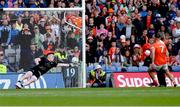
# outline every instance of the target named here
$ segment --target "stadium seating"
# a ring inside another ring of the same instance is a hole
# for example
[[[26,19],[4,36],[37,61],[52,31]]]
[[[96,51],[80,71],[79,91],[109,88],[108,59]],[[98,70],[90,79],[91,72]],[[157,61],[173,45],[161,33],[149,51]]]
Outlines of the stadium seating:
[[[180,72],[180,66],[172,66],[172,71],[175,72]]]
[[[86,67],[86,72],[89,72],[94,69],[94,65],[93,65]]]
[[[132,66],[133,67],[129,67],[125,68],[127,69],[127,72],[139,72],[139,71],[138,67]]]
[[[120,72],[122,68],[120,67],[116,67],[116,72]]]
[[[122,72],[121,71],[122,68],[119,66],[112,66],[102,65],[102,70],[103,70],[108,73],[118,72]],[[125,68],[127,71],[128,72],[147,72],[148,68],[149,67],[144,66],[136,67],[137,66],[134,66]],[[180,66],[172,66],[172,71],[175,72],[180,72]],[[92,65],[87,67],[86,66],[86,71],[89,72],[90,70],[94,69],[94,65]]]
[[[139,68],[139,72],[147,72],[148,68],[149,67],[144,66],[140,66]]]
[[[115,72],[116,70],[115,66],[106,66],[106,67],[105,71],[108,72]]]

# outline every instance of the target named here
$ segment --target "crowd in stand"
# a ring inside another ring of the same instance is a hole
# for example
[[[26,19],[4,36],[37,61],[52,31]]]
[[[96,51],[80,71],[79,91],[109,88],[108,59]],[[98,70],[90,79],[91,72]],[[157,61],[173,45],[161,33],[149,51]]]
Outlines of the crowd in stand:
[[[48,8],[46,7],[53,8],[63,8],[70,7],[68,8],[81,7],[82,5],[81,0],[0,0],[0,8]]]
[[[13,71],[17,71],[21,69],[27,70],[28,69],[33,66],[34,66],[34,59],[40,56],[45,55],[50,52],[54,52],[64,63],[68,63],[72,62],[72,59],[77,62],[81,59],[81,55],[82,31],[77,28],[81,28],[82,24],[81,13],[78,11],[73,11],[71,12],[69,11],[64,14],[64,11],[36,11],[32,12],[28,11],[5,11],[0,14],[0,44],[3,50],[4,54],[4,58],[10,67],[12,72]],[[75,27],[71,26],[73,25],[77,27]],[[1,60],[0,62],[3,63]]]
[[[169,65],[173,66],[180,65],[180,2],[177,0],[86,0],[86,44],[86,61],[88,65],[96,63],[108,65],[112,65],[115,63],[119,63],[122,67],[137,66],[141,66],[145,65],[145,58],[147,57],[145,51],[149,49],[151,43],[153,44],[155,34],[156,35],[160,35],[162,40],[167,46],[169,53]]]

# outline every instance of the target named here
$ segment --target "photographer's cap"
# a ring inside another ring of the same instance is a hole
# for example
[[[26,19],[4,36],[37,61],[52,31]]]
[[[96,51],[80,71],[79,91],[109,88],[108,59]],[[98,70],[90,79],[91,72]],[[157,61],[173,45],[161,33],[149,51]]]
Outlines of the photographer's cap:
[[[96,65],[95,69],[93,70],[102,69],[101,65]]]

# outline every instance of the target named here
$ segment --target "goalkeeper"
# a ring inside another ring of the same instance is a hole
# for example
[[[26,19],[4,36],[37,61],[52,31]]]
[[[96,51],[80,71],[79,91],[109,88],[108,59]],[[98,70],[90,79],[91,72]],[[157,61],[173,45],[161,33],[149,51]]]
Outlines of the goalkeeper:
[[[28,85],[32,83],[33,82],[34,82],[39,79],[40,76],[46,73],[52,68],[60,65],[57,63],[60,62],[56,56],[55,57],[54,53],[48,53],[47,56],[38,58],[35,59],[36,66],[35,66],[32,68],[26,73],[17,81],[16,85],[15,85],[17,89],[19,89],[23,88],[23,87]],[[26,80],[24,79],[29,79],[25,82],[22,81],[24,80]]]

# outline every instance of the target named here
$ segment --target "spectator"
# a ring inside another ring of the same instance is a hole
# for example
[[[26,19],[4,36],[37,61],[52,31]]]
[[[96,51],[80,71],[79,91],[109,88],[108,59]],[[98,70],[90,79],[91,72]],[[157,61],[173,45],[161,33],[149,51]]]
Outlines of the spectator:
[[[178,52],[178,55],[176,56],[177,64],[180,65],[180,49]]]
[[[59,31],[60,27],[59,24],[60,20],[54,16],[53,16],[51,20],[51,24],[52,34],[56,36],[60,36],[60,32]]]
[[[104,65],[102,64],[106,65],[110,65],[111,64],[111,60],[110,56],[109,56],[107,51],[105,51],[102,53],[104,54],[99,57],[99,62],[98,60],[99,64]]]
[[[43,18],[41,18],[39,26],[38,25],[40,33],[44,35],[46,32],[45,26],[46,20]]]
[[[0,44],[8,45],[10,43],[11,39],[11,29],[9,25],[8,27],[8,21],[7,20],[3,20],[3,26],[0,27]]]
[[[55,35],[53,35],[51,27],[48,25],[44,28],[46,29],[46,33],[44,35],[45,40],[47,43],[51,43],[50,42],[54,44],[55,42]]]
[[[73,56],[79,59],[80,61],[81,53],[81,52],[77,46],[76,46],[73,51]]]
[[[89,65],[95,63],[94,55],[93,54],[91,50],[90,49],[90,45],[88,44],[86,44],[86,61],[87,65]]]
[[[125,55],[125,51],[128,50],[127,46],[126,45],[126,41],[124,37],[120,42],[121,43],[120,50],[121,54],[124,55]]]
[[[101,66],[99,65],[97,65],[94,70],[91,70],[89,74],[89,86],[92,87],[105,87],[106,85],[106,80],[105,82],[106,75],[107,74],[103,71]]]
[[[173,56],[174,55],[173,51],[174,53],[174,49],[173,44],[168,43],[170,44],[167,45],[168,53],[169,51],[169,56]]]
[[[141,61],[141,49],[140,45],[136,44],[134,46],[134,54],[132,56],[132,66],[139,66]]]
[[[47,33],[45,39],[43,43],[44,51],[43,49],[43,54],[46,55],[50,52],[54,52],[55,50],[55,42],[54,44],[53,39],[50,33]]]
[[[122,62],[125,62],[123,60],[123,56],[121,55],[120,48],[116,47],[115,53],[112,57],[112,64],[115,63],[119,63],[122,67]]]
[[[18,8],[24,8],[25,6],[25,2],[24,4],[23,0],[17,0],[18,6]]]
[[[36,44],[37,45],[37,49],[39,49],[43,50],[44,49],[43,44],[44,40],[45,42],[44,38],[45,40],[44,35],[41,34],[39,30],[39,27],[37,26],[32,26],[34,27],[33,31],[34,29],[34,38],[32,38],[32,43]]]
[[[111,48],[110,48],[108,53],[110,56],[111,60],[112,60],[116,50],[116,42],[112,42],[111,44]]]
[[[21,47],[21,53],[20,57],[21,55],[20,63],[20,67],[25,69],[26,71],[28,67],[29,69],[29,65],[27,64],[30,63],[26,61],[27,53],[28,51],[29,53],[30,49],[31,41],[33,37],[31,31],[30,33],[30,29],[29,29],[27,24],[25,24],[19,38],[19,43]]]
[[[0,8],[8,8],[8,1],[6,0],[0,0]]]
[[[72,32],[70,32],[67,39],[67,45],[70,49],[74,49],[76,45],[77,46],[78,46],[77,39],[76,41],[75,34]]]
[[[148,42],[147,30],[143,30],[143,32],[142,36],[138,38],[138,43],[142,46]]]
[[[104,24],[100,24],[100,29],[97,30],[97,36],[99,36],[103,33],[106,38],[108,31],[104,28]]]
[[[11,40],[9,44],[15,44],[16,46],[17,43],[20,31],[17,29],[16,28],[16,23],[14,23],[12,24],[11,33]]]
[[[104,49],[103,42],[99,42],[98,45],[96,52],[95,61],[98,62],[101,55],[103,55]]]
[[[171,56],[169,59],[169,66],[175,66],[179,65],[177,60],[176,57],[177,56]]]
[[[35,64],[34,59],[40,57],[42,54],[42,50],[41,50],[37,48],[37,44],[31,44],[30,46],[30,50],[31,51],[27,52],[26,63],[27,61],[27,66],[29,67],[33,67]]]
[[[122,33],[126,35],[126,38],[130,39],[130,36],[134,33],[134,29],[135,30],[130,18],[128,18],[126,24],[124,28],[123,27],[124,33]]]
[[[93,55],[93,59],[95,59],[95,56],[96,48],[93,47],[97,47],[97,42],[96,44],[97,41],[91,36],[90,35],[87,39],[87,43],[90,47],[90,50],[89,50],[92,55]]]
[[[22,18],[21,16],[17,18],[19,19],[16,21],[16,30],[17,28],[20,32],[21,31],[23,27]]]
[[[175,44],[176,43],[179,41],[180,37],[180,20],[179,18],[176,22],[176,28],[174,28],[172,32],[174,40]]]
[[[129,50],[127,50],[126,49],[125,54],[123,57],[123,61],[124,61],[122,66],[125,67],[133,66],[132,65],[132,58]]]
[[[105,49],[109,50],[111,47],[112,42],[115,42],[115,38],[113,37],[112,32],[108,32],[108,35],[103,42],[104,42],[104,45]]]

